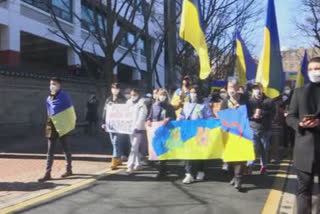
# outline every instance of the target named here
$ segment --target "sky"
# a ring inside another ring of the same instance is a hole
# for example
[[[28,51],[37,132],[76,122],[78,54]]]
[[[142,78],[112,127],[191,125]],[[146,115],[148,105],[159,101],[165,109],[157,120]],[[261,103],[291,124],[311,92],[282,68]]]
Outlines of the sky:
[[[278,27],[280,40],[280,45],[282,50],[288,49],[292,49],[300,47],[310,47],[312,44],[310,40],[302,35],[297,29],[295,22],[296,19],[300,19],[304,16],[301,10],[302,7],[301,0],[275,0],[275,3],[277,18]],[[254,38],[255,38],[254,44],[257,44],[252,53],[255,57],[259,56],[262,49],[263,41],[263,33],[266,16],[267,15],[263,15],[261,22],[258,26],[258,30],[256,30]],[[264,1],[265,9],[266,11],[267,0],[262,0]]]

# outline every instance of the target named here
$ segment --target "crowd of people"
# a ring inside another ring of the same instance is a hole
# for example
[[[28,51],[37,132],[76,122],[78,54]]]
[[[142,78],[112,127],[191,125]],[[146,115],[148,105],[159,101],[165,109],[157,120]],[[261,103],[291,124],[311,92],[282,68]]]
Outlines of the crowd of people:
[[[111,85],[111,96],[106,99],[101,121],[105,122],[106,112],[110,104],[126,104],[134,109],[134,125],[133,132],[129,137],[131,146],[127,163],[127,171],[129,175],[142,168],[142,158],[147,155],[147,148],[146,127],[152,126],[152,122],[161,122],[165,125],[174,120],[188,120],[211,119],[217,118],[217,111],[230,108],[235,109],[242,105],[247,105],[249,122],[254,134],[253,140],[256,156],[260,161],[260,174],[267,174],[270,157],[270,145],[273,138],[282,136],[281,147],[294,147],[294,135],[296,131],[299,150],[295,150],[295,164],[298,170],[298,196],[301,200],[297,203],[306,210],[310,202],[310,193],[311,177],[320,169],[318,162],[320,147],[314,142],[319,142],[319,118],[320,110],[319,99],[320,57],[311,60],[309,65],[313,70],[309,72],[311,84],[294,92],[288,85],[279,97],[272,99],[265,96],[261,83],[254,83],[243,86],[239,85],[236,79],[230,80],[225,88],[216,89],[209,93],[205,93],[198,84],[194,84],[191,76],[185,76],[182,80],[181,88],[176,89],[171,97],[166,88],[154,89],[152,94],[143,95],[139,89],[123,90],[120,84],[116,82]],[[66,155],[67,169],[63,177],[72,175],[71,156],[65,136],[59,136],[52,122],[49,117],[47,125],[48,149],[48,157],[46,175],[38,181],[45,181],[51,178],[50,174],[53,160],[54,146],[59,138]],[[233,169],[233,178],[229,183],[240,191],[243,177],[251,174],[256,165],[255,161],[241,162],[223,163],[223,170]],[[185,178],[181,181],[185,184],[190,184],[196,180],[201,182],[205,177],[205,160],[185,160]],[[108,133],[113,147],[111,169],[116,169],[121,165],[125,153],[123,144],[127,136],[117,133]],[[97,111],[98,101],[93,95],[88,102],[88,109],[89,133],[93,132],[91,125],[97,123],[99,115],[92,113]],[[61,90],[61,81],[54,77],[50,82],[51,93],[48,100],[54,100]],[[159,161],[157,178],[160,179],[166,176],[167,161]],[[303,140],[310,144],[308,148],[299,141]],[[273,127],[277,127],[282,131],[274,132]],[[105,129],[105,124],[102,124],[101,128]],[[310,138],[305,137],[306,132]],[[301,157],[302,152],[304,157]]]

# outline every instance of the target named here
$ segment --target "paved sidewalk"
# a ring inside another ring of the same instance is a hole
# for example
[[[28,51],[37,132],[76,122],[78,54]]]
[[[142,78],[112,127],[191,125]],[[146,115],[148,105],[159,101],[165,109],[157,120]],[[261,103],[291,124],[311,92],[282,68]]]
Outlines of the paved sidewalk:
[[[94,136],[70,136],[69,141],[71,150],[73,154],[73,170],[74,176],[64,179],[59,178],[65,171],[65,163],[63,154],[61,152],[61,147],[58,145],[56,149],[58,154],[55,157],[52,174],[53,180],[43,183],[37,182],[37,179],[44,175],[46,163],[46,140],[38,136],[8,138],[0,137],[0,209],[16,204],[21,202],[76,183],[106,172],[109,168],[111,157],[111,146],[108,141],[108,137],[104,135]]]

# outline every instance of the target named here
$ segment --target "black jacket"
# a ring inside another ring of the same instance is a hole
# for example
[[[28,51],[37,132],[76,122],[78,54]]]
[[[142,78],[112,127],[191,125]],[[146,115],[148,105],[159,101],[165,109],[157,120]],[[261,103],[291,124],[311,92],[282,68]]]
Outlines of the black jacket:
[[[170,118],[170,120],[175,120],[176,118],[175,110],[173,106],[171,104],[167,103],[154,103],[151,108],[151,110],[147,118],[148,121],[155,122],[161,121],[165,119],[166,118]]]
[[[250,125],[254,132],[258,133],[267,131],[271,129],[273,119],[276,113],[276,111],[275,104],[273,99],[267,98],[265,97],[259,100],[255,98],[252,97],[249,101],[249,109],[250,109],[249,113]],[[262,114],[260,119],[254,119],[253,117],[255,113],[256,109],[258,109],[258,108],[262,110]]]
[[[305,129],[299,126],[299,122],[304,118],[304,116],[312,113],[317,110],[310,110],[310,108],[314,107],[318,109],[317,115],[319,119],[320,117],[319,111],[320,107],[320,103],[318,98],[318,103],[315,103],[315,106],[312,106],[308,98],[306,100],[306,92],[310,84],[305,87],[296,89],[293,94],[289,109],[288,115],[286,119],[288,125],[293,128],[296,132],[294,152],[294,164],[297,169],[303,171],[311,173],[314,162],[319,161],[320,159],[320,127],[315,128],[311,129]],[[319,94],[315,95],[319,97]]]

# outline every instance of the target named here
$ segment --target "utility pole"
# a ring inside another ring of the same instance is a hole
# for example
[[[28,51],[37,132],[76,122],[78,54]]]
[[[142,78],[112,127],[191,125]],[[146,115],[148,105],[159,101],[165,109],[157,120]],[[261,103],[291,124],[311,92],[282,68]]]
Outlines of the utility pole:
[[[170,89],[174,87],[176,82],[176,73],[175,69],[176,63],[176,38],[177,34],[176,17],[176,0],[164,0],[164,16],[166,33],[165,36],[165,84],[166,88]]]

